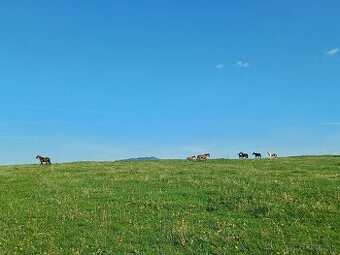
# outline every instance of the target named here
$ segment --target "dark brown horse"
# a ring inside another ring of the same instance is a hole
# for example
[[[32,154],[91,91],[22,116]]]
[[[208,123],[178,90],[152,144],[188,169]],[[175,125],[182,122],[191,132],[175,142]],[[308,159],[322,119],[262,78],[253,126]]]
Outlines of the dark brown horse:
[[[208,158],[209,156],[210,158],[210,154],[208,153],[204,154],[201,154],[197,156],[197,160],[207,160]]]
[[[261,158],[261,153],[255,152],[253,152],[252,155],[254,155],[255,158]]]
[[[41,164],[46,163],[47,164],[51,164],[51,161],[49,157],[43,157],[39,155],[38,156],[37,154],[36,159],[39,159]]]

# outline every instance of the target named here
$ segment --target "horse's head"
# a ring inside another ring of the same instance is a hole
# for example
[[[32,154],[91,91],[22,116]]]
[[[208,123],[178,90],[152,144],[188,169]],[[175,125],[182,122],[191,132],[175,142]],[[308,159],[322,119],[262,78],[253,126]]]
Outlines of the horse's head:
[[[41,157],[40,155],[37,155],[36,158],[37,159]]]

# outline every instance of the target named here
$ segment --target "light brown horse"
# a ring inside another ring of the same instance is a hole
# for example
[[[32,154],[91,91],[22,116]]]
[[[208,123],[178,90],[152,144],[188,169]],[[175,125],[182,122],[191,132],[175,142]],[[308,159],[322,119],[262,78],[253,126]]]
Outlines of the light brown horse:
[[[210,158],[210,154],[208,153],[204,154],[201,154],[197,156],[197,160],[207,160],[208,158],[209,156]]]
[[[38,156],[37,154],[36,159],[39,159],[41,164],[46,163],[47,164],[51,164],[51,161],[49,157],[43,157],[39,155]]]
[[[196,159],[196,156],[191,156],[187,157],[187,160],[192,161]]]

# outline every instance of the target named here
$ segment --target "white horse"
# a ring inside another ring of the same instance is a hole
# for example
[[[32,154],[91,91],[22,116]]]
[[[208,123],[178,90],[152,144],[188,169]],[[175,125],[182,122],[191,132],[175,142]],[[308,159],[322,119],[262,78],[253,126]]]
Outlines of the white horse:
[[[192,161],[196,159],[196,156],[189,156],[188,155],[187,160]]]
[[[269,158],[277,158],[278,157],[277,153],[273,152],[267,152],[269,156]]]

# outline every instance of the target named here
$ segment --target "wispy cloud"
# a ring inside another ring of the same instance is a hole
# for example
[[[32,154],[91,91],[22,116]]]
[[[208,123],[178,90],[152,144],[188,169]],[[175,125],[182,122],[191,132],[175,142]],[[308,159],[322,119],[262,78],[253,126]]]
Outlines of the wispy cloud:
[[[248,68],[249,67],[249,63],[247,62],[242,61],[238,61],[233,65],[236,67],[244,68]]]
[[[103,111],[99,111],[90,109],[82,108],[69,108],[53,107],[49,107],[33,105],[0,105],[0,108],[9,109],[20,109],[25,108],[23,109],[41,110],[50,111],[69,112],[79,113],[88,114],[96,114],[100,115],[105,114],[111,114],[111,112]]]
[[[340,125],[340,122],[325,122],[327,123],[322,123],[325,125]]]
[[[216,69],[223,69],[224,68],[224,64],[217,64],[216,67]]]
[[[330,56],[337,55],[335,54],[339,53],[340,49],[338,48],[333,48],[335,49],[331,49],[326,52],[326,55]]]
[[[25,135],[19,135],[13,134],[4,133],[0,134],[0,140],[18,140],[22,141],[24,140],[35,141],[39,141],[39,138],[40,140],[42,136]]]
[[[8,124],[8,122],[0,122],[0,127],[6,127]]]

